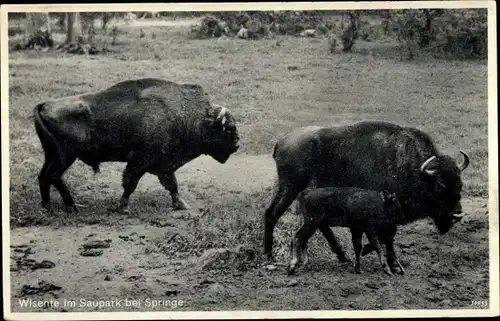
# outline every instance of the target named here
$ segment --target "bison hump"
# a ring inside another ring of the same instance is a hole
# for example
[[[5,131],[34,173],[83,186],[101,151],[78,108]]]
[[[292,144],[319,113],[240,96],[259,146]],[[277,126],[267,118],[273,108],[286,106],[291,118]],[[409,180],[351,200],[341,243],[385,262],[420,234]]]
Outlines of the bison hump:
[[[203,109],[202,107],[207,108],[210,104],[208,97],[200,85],[194,84],[184,84],[166,83],[160,86],[156,86],[142,89],[140,96],[140,100],[146,100],[159,102],[161,107],[169,109],[168,114],[180,109],[184,110],[180,114],[189,113],[190,111]],[[153,106],[149,106],[150,108],[154,108]]]
[[[47,102],[39,113],[44,123],[54,135],[62,139],[76,143],[84,143],[90,141],[93,120],[91,110],[88,104],[79,97],[69,97],[58,100]]]

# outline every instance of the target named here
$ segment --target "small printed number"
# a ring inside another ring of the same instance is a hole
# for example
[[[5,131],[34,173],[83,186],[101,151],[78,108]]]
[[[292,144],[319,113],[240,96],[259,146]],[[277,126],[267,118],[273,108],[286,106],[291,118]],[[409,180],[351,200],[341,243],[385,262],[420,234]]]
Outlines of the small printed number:
[[[471,305],[475,306],[479,306],[484,307],[488,306],[488,301],[476,300],[472,300],[471,303]]]

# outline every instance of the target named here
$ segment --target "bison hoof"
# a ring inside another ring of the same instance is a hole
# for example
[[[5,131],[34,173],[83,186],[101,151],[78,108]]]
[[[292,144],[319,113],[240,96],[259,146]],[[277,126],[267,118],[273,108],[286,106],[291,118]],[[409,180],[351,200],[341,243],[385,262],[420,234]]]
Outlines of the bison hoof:
[[[300,265],[304,267],[307,265],[308,261],[308,257],[305,253],[301,259],[300,264]]]
[[[78,210],[75,204],[70,204],[72,205],[65,205],[65,212],[71,214],[78,213]]]
[[[393,273],[390,271],[392,270],[387,267],[386,268],[385,266],[384,271],[387,275],[393,276]]]
[[[338,255],[338,258],[340,262],[345,263],[350,263],[351,261],[351,259],[345,254],[340,254],[342,255]]]
[[[119,206],[115,207],[111,207],[107,210],[110,212],[122,214],[130,214],[132,213],[128,206]]]
[[[390,269],[393,273],[401,274],[401,275],[405,274],[405,271],[403,267],[401,266],[391,266]]]
[[[188,210],[191,208],[183,200],[179,199],[173,203],[173,209],[176,210]]]
[[[53,212],[53,210],[49,202],[44,203],[43,201],[41,205],[42,207],[48,214],[52,214]]]
[[[264,253],[263,260],[266,264],[277,264],[276,259],[273,253]]]

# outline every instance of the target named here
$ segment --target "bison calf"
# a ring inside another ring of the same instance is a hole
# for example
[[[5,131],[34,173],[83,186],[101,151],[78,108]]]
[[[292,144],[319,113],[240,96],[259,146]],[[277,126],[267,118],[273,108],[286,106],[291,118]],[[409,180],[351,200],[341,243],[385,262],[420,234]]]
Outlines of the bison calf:
[[[399,202],[395,194],[356,188],[341,188],[330,187],[326,188],[307,189],[300,193],[297,199],[297,212],[304,217],[304,224],[296,234],[291,244],[291,259],[288,272],[292,275],[299,261],[303,263],[307,261],[306,255],[307,243],[309,239],[318,228],[326,226],[350,227],[356,260],[354,269],[356,273],[361,273],[360,258],[362,247],[362,234],[366,234],[368,239],[377,252],[384,271],[391,276],[391,271],[383,253],[379,236],[385,225],[398,224],[402,219],[402,213]],[[403,269],[398,261],[398,266]]]

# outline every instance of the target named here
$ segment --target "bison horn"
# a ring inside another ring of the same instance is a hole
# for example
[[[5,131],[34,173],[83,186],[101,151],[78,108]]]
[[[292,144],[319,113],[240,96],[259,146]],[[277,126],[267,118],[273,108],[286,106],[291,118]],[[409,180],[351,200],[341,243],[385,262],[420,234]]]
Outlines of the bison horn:
[[[463,159],[464,158],[462,163],[458,165],[458,166],[460,170],[461,171],[465,170],[468,166],[470,161],[469,157],[465,152],[461,151],[459,152],[463,155]]]
[[[432,176],[436,173],[436,170],[430,170],[425,168],[436,158],[436,156],[432,156],[425,161],[420,168],[420,170],[421,172],[426,174]]]

